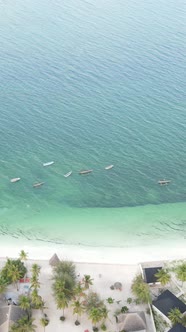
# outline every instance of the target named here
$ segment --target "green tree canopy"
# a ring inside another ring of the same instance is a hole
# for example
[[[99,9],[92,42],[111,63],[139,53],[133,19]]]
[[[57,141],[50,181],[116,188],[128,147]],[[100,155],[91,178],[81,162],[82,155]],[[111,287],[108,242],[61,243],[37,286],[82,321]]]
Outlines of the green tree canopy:
[[[26,266],[25,268],[23,261],[22,263],[20,259],[13,260],[15,259],[7,259],[7,260],[4,267],[2,269],[0,275],[8,284],[10,284],[21,278],[23,278],[27,271]]]
[[[179,280],[182,281],[182,285],[186,280],[186,264],[185,262],[183,263],[176,268],[176,275]]]
[[[99,295],[95,292],[90,292],[87,296],[87,297],[84,302],[84,303],[86,310],[87,313],[91,313],[89,312],[94,308],[102,308],[104,306],[104,302],[101,300]]]
[[[49,319],[45,317],[43,317],[40,319],[40,323],[43,328],[44,328],[44,332],[45,332],[45,328],[49,323]]]
[[[90,286],[93,285],[93,280],[90,275],[86,275],[86,273],[83,278],[83,281],[85,289],[89,289]]]
[[[74,283],[75,286],[76,280],[76,271],[74,263],[70,261],[60,261],[54,268],[53,270],[54,278],[63,278],[64,276],[65,275],[71,278],[71,279]]]
[[[19,298],[19,306],[24,310],[25,310],[28,316],[28,318],[30,318],[31,312],[31,301],[29,297],[24,295],[20,295]]]
[[[0,294],[4,293],[6,291],[8,283],[6,279],[4,277],[0,276]]]
[[[56,302],[57,306],[58,309],[62,309],[63,311],[63,317],[64,315],[64,311],[66,307],[67,309],[68,305],[68,301],[64,293],[60,293],[56,298]]]
[[[177,323],[181,323],[181,320],[182,314],[179,309],[180,308],[173,308],[173,310],[172,308],[168,314],[168,317],[171,321],[173,325],[176,325]]]
[[[79,316],[80,318],[85,309],[83,303],[78,300],[75,300],[72,304],[73,310],[73,314],[76,314],[77,315],[77,319],[78,321]]]
[[[168,283],[170,282],[171,278],[170,274],[169,273],[166,269],[160,269],[155,275],[155,276],[160,283],[164,286]]]
[[[35,332],[36,327],[37,326],[33,324],[34,319],[28,319],[27,317],[23,317],[20,319],[15,323],[11,326],[10,331],[11,332]]]
[[[150,291],[148,286],[143,280],[141,275],[137,275],[133,281],[131,289],[132,289],[132,293],[137,297],[137,301],[140,303],[150,303],[152,302],[150,294]]]
[[[89,313],[89,319],[91,319],[93,325],[97,326],[97,325],[101,320],[103,318],[100,308],[92,308]]]
[[[26,261],[28,258],[28,253],[27,253],[23,250],[21,250],[19,254],[19,259],[22,261]]]
[[[41,268],[38,264],[34,263],[31,268],[32,276],[34,276],[39,277],[40,271]]]

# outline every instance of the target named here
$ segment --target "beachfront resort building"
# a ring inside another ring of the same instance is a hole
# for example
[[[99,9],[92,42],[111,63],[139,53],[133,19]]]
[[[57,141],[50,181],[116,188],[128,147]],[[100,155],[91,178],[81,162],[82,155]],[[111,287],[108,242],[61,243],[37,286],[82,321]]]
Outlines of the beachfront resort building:
[[[163,268],[160,266],[156,267],[152,267],[146,268],[143,269],[143,277],[145,282],[150,285],[160,284],[160,281],[159,283],[157,276],[156,278],[156,274]]]
[[[175,308],[179,309],[182,314],[186,313],[186,305],[178,298],[171,292],[169,290],[165,290],[162,294],[159,295],[157,299],[153,301],[152,306],[153,304],[153,308],[159,315],[163,316],[164,320],[168,322],[167,323],[171,324],[171,322],[169,318],[168,317],[171,310]],[[180,324],[177,324],[168,331],[170,332],[186,332],[186,328],[184,327]]]
[[[177,324],[171,328],[168,332],[186,332],[186,328],[180,324]]]

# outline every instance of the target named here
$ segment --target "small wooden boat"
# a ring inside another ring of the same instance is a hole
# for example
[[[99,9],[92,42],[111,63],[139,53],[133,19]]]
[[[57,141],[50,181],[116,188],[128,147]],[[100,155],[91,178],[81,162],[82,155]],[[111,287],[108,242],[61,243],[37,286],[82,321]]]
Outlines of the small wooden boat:
[[[53,162],[55,161],[50,161],[52,162],[43,163],[43,165],[44,167],[49,166],[50,166],[55,163]]]
[[[20,181],[21,178],[13,178],[9,181],[12,183],[14,183]]]
[[[41,182],[33,184],[33,186],[34,188],[42,186],[44,183],[45,182]]]
[[[110,166],[106,166],[105,169],[106,170],[112,169],[114,166],[115,165],[108,165]]]
[[[69,172],[65,174],[64,175],[65,178],[69,177],[72,173],[72,171]]]
[[[91,173],[93,170],[89,169],[91,170],[83,170],[79,172],[80,175],[87,174]]]
[[[168,180],[162,179],[164,180],[160,180],[159,179],[158,184],[162,185],[166,185],[170,183],[171,181],[172,180]]]

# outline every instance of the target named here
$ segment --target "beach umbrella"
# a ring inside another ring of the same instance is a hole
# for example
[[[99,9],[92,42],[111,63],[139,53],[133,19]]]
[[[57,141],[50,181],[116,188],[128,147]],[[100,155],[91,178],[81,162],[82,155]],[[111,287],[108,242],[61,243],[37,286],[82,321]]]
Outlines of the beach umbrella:
[[[142,312],[138,313],[134,313],[120,314],[118,317],[118,325],[119,331],[123,331],[123,330],[127,332],[132,331],[143,331],[146,329],[145,318],[144,313]]]
[[[114,284],[114,288],[120,290],[122,289],[122,283],[120,282],[115,282]]]
[[[60,260],[57,255],[56,253],[50,258],[49,263],[51,266],[56,266],[60,261]]]

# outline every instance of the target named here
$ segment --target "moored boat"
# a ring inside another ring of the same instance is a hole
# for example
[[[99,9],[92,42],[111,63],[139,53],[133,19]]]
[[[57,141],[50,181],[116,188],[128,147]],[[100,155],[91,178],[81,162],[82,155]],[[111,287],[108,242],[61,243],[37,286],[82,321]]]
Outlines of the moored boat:
[[[35,187],[39,187],[43,185],[45,183],[43,182],[40,182],[33,184],[34,189]]]
[[[160,180],[159,179],[158,184],[162,185],[166,185],[170,183],[171,181],[172,180],[168,180],[162,179],[164,180]]]
[[[89,170],[83,170],[78,173],[81,175],[90,173],[94,170],[91,169]]]
[[[52,162],[43,163],[43,165],[44,167],[49,166],[55,163],[53,162],[55,161],[50,161]]]
[[[110,166],[106,166],[105,169],[106,170],[112,169],[114,166],[115,165],[108,165]]]
[[[64,175],[65,178],[69,177],[72,173],[72,171],[69,172],[65,174]]]
[[[14,183],[20,181],[21,178],[13,178],[9,181],[12,183]]]

